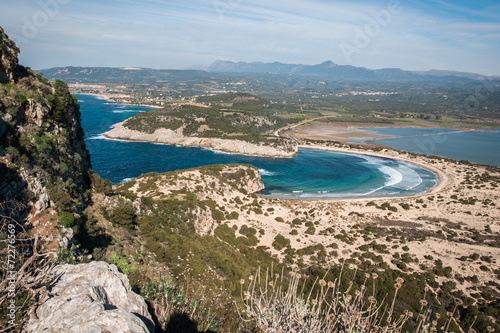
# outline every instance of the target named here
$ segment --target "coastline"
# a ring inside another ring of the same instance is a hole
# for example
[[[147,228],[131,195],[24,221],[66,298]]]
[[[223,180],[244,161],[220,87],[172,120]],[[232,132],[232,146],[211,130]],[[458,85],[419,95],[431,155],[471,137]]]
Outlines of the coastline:
[[[269,157],[290,158],[296,155],[298,150],[298,146],[293,146],[292,150],[288,150],[274,147],[255,144],[244,141],[232,139],[193,137],[187,137],[182,134],[182,128],[175,131],[167,129],[157,129],[153,134],[145,133],[129,129],[124,126],[124,121],[114,125],[110,131],[103,133],[103,136],[108,139],[116,139],[125,141],[146,142],[170,145],[176,145],[186,147],[195,147],[206,148],[225,153],[229,153],[253,156]]]
[[[70,92],[74,95],[89,95],[96,96],[100,98],[109,102],[116,103],[120,105],[137,106],[150,107],[154,109],[158,109],[162,107],[161,106],[145,104],[136,104],[126,103],[117,101],[110,99],[116,95],[106,94],[87,93],[79,92]],[[130,97],[127,95],[119,95],[121,96],[125,96]]]
[[[400,156],[402,154],[397,151],[392,149],[386,149],[384,153],[374,152],[352,148],[328,147],[316,145],[299,145],[298,148],[301,149],[322,150],[357,155],[366,155],[400,161],[412,164],[420,167],[434,174],[436,178],[436,184],[422,192],[417,194],[398,196],[366,196],[358,197],[336,198],[292,198],[281,196],[270,197],[262,195],[260,196],[270,199],[277,199],[289,201],[304,202],[359,202],[383,200],[392,200],[418,198],[420,197],[439,193],[453,185],[450,181],[450,177],[444,172],[435,167],[430,165],[424,161],[421,161],[426,158],[422,156],[415,157],[419,160],[418,161]]]
[[[115,140],[137,142],[145,142],[186,147],[198,147],[231,154],[237,154],[251,156],[286,158],[292,157],[296,155],[299,149],[323,150],[353,154],[367,155],[401,161],[421,167],[433,173],[436,177],[436,184],[424,192],[412,195],[402,196],[365,196],[358,198],[313,198],[309,199],[297,198],[275,197],[283,200],[306,201],[359,201],[389,199],[398,199],[416,197],[437,193],[449,186],[449,178],[444,172],[433,166],[425,162],[425,157],[419,156],[411,158],[405,156],[409,153],[401,153],[395,150],[389,149],[384,149],[383,152],[375,152],[353,148],[327,147],[319,145],[298,145],[296,150],[290,155],[275,154],[271,147],[266,147],[254,145],[242,141],[234,140],[227,140],[207,138],[200,138],[184,137],[181,133],[165,129],[157,130],[152,135],[125,128],[122,122],[114,125],[113,129],[103,134],[106,139]]]
[[[347,153],[354,154],[359,154],[398,160],[419,166],[433,173],[437,176],[437,184],[424,193],[419,194],[407,197],[416,197],[432,193],[436,193],[449,186],[449,178],[443,171],[429,164],[424,161],[425,157],[421,156],[418,156],[413,159],[407,158],[401,154],[409,155],[409,152],[401,153],[394,149],[383,149],[387,153],[374,152],[360,149],[352,148],[330,147],[315,145],[299,145],[298,149],[313,149]],[[404,198],[403,196],[398,198]]]

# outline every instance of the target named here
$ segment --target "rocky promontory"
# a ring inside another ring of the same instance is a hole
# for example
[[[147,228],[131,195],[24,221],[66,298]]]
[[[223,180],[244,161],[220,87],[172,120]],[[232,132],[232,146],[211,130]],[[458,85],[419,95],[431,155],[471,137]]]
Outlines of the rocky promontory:
[[[120,123],[115,124],[113,129],[103,134],[107,139],[115,139],[131,141],[141,141],[183,146],[192,146],[212,149],[217,151],[247,155],[253,155],[271,157],[280,157],[289,158],[295,156],[298,150],[297,145],[281,146],[274,146],[255,143],[241,140],[217,138],[188,136],[183,136],[183,128],[174,130],[163,128],[156,129],[153,133],[146,133],[128,128],[124,125],[125,121]]]

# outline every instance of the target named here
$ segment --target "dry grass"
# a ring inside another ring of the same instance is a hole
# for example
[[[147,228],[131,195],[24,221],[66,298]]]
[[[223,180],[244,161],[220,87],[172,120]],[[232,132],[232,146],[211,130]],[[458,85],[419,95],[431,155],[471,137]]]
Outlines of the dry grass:
[[[380,332],[393,333],[406,332],[408,328],[404,326],[409,324],[413,332],[421,333],[432,332],[447,332],[454,318],[454,312],[461,303],[458,299],[453,313],[448,312],[445,324],[438,328],[439,314],[433,314],[426,300],[427,288],[424,297],[420,302],[420,311],[417,315],[407,310],[400,314],[393,313],[397,300],[398,290],[403,287],[404,282],[403,278],[397,278],[394,287],[395,292],[392,298],[387,297],[382,300],[375,298],[375,281],[378,277],[376,273],[371,274],[365,274],[363,284],[357,289],[353,289],[354,281],[350,282],[346,290],[342,290],[340,284],[342,273],[333,281],[316,278],[309,292],[305,292],[307,279],[295,272],[291,272],[289,277],[274,273],[272,269],[262,273],[260,268],[254,276],[249,277],[248,282],[240,279],[243,306],[238,307],[241,320],[248,323],[253,323],[260,331],[268,333],[295,332],[358,332]],[[369,283],[373,284],[372,295],[367,292]]]

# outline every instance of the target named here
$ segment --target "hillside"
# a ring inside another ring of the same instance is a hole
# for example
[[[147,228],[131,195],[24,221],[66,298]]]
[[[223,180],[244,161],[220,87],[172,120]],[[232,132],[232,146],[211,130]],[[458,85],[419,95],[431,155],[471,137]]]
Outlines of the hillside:
[[[110,100],[125,104],[143,104],[161,107],[174,103],[196,102],[201,97],[221,94],[248,93],[265,99],[274,108],[286,114],[316,117],[320,115],[339,117],[344,121],[352,117],[363,117],[365,122],[384,120],[388,123],[421,117],[439,119],[450,118],[454,122],[463,122],[463,127],[499,126],[495,124],[477,126],[499,118],[500,80],[494,77],[484,77],[476,74],[437,71],[416,73],[395,69],[372,70],[348,66],[342,66],[329,62],[312,66],[277,64],[219,62],[215,69],[223,72],[184,71],[120,68],[69,67],[48,69],[42,71],[47,78],[69,82],[72,93],[86,93],[99,94]]]
[[[134,262],[134,255],[141,252],[141,259],[148,250],[154,253],[156,260],[167,265],[174,275],[190,274],[192,284],[210,284],[212,290],[223,287],[224,292],[217,301],[223,303],[239,293],[238,281],[248,276],[257,265],[269,269],[273,264],[277,272],[295,265],[314,277],[334,280],[342,266],[349,277],[358,270],[367,273],[376,273],[379,279],[373,287],[379,290],[376,297],[382,297],[394,283],[394,279],[401,277],[406,281],[398,296],[407,309],[418,312],[420,300],[426,287],[433,309],[437,310],[439,302],[451,313],[457,299],[464,303],[460,317],[462,327],[469,327],[476,306],[492,316],[489,320],[486,314],[479,315],[483,328],[500,315],[497,310],[500,293],[498,286],[499,218],[497,187],[500,175],[498,168],[477,165],[392,151],[382,151],[385,157],[399,158],[440,171],[441,184],[430,193],[411,198],[322,201],[308,201],[271,199],[255,194],[264,187],[256,169],[250,166],[228,165],[216,165],[160,174],[150,173],[115,187],[118,197],[106,202],[106,206],[101,208],[117,228],[121,222],[112,216],[120,213],[127,204],[138,214],[124,226],[132,233],[136,227],[144,238],[139,249],[130,243],[122,253],[127,263],[143,268],[142,260]],[[363,284],[363,273],[353,282],[357,286]],[[128,236],[124,235],[119,238],[125,243]],[[178,265],[177,260],[181,260],[186,266]]]
[[[44,268],[50,260],[62,255],[74,245],[74,229],[75,221],[90,203],[92,173],[89,153],[83,139],[84,134],[80,121],[80,110],[75,97],[70,94],[67,85],[61,81],[49,81],[31,70],[19,65],[17,56],[20,51],[0,27],[0,222],[0,237],[2,241],[0,256],[3,263],[1,274],[0,312],[3,320],[7,303],[7,268],[18,273],[15,297],[10,300],[18,305],[17,317],[20,324],[33,301],[35,283],[32,274]],[[0,327],[5,328],[3,321]]]
[[[80,123],[80,111],[75,97],[70,94],[66,85],[61,81],[49,81],[16,63],[18,50],[1,29],[1,75],[2,84],[0,88],[0,138],[2,187],[0,191],[0,197],[5,201],[16,200],[22,196],[22,192],[26,190],[32,192],[32,200],[36,201],[40,212],[54,205],[59,209],[70,212],[81,212],[89,202],[90,176],[91,171],[90,157],[83,140],[83,130]],[[16,179],[17,181],[6,181]]]
[[[224,94],[220,95],[200,97],[198,101],[206,103],[194,105],[190,104],[173,105],[160,109],[144,112],[133,116],[122,123],[115,125],[114,129],[104,134],[105,137],[138,141],[146,141],[187,146],[199,146],[227,152],[254,155],[290,157],[297,153],[297,145],[291,140],[274,136],[272,132],[291,123],[297,122],[301,118],[290,118],[282,117],[264,100],[249,94]]]

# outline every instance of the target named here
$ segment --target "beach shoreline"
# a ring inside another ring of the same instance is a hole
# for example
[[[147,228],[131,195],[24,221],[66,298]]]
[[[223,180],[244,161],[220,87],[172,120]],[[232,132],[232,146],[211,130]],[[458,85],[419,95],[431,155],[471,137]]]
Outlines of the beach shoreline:
[[[352,148],[329,147],[316,145],[299,145],[298,148],[303,149],[320,150],[359,155],[365,155],[389,159],[408,163],[423,168],[432,173],[436,176],[436,184],[425,191],[414,195],[392,196],[368,196],[358,197],[336,198],[290,198],[283,196],[272,196],[260,195],[263,197],[294,201],[313,202],[360,202],[382,200],[417,198],[428,195],[440,193],[443,190],[451,186],[448,175],[441,170],[422,161],[425,157],[421,156],[416,157],[418,161],[400,156],[402,154],[393,149],[385,149],[386,153],[375,152]],[[394,153],[400,154],[396,156]]]

